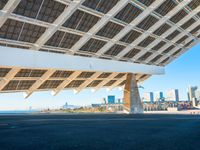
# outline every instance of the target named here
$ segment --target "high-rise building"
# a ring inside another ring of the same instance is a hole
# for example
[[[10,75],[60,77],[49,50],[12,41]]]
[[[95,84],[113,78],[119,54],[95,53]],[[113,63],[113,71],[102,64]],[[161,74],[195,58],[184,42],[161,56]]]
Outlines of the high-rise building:
[[[169,90],[166,92],[166,96],[165,100],[168,101],[174,101],[178,102],[179,100],[179,93],[178,89],[171,89],[173,90]]]
[[[115,103],[119,104],[123,103],[122,99],[118,98],[118,100],[117,98]]]
[[[200,89],[198,88],[195,92],[195,98],[197,98],[197,100],[200,100]]]
[[[114,104],[115,102],[115,96],[111,95],[109,95],[108,98],[108,104]]]
[[[147,92],[143,94],[143,101],[146,102],[153,102],[154,100],[154,96],[153,92]]]
[[[192,101],[193,98],[196,98],[195,93],[198,89],[198,87],[196,86],[189,86],[188,90],[189,96],[189,101]]]
[[[102,100],[102,104],[106,104],[107,102],[106,103],[106,98],[103,98]]]
[[[159,91],[157,92],[155,92],[154,95],[154,101],[163,101],[164,100],[164,96],[163,92]]]

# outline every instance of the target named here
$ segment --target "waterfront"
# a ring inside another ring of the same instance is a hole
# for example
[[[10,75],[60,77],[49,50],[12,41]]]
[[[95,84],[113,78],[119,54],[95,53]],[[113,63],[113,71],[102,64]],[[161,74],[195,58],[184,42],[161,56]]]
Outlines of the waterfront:
[[[200,146],[199,138],[200,132],[200,115],[152,115],[148,114],[144,115],[106,114],[93,114],[69,115],[63,114],[56,115],[40,114],[34,115],[28,114],[30,115],[0,115],[0,133],[1,137],[0,141],[1,149],[6,150],[26,149],[33,150],[38,149],[42,150],[69,149],[100,149],[114,149],[127,150],[131,149],[142,150],[156,150],[161,149],[180,150],[198,150]]]

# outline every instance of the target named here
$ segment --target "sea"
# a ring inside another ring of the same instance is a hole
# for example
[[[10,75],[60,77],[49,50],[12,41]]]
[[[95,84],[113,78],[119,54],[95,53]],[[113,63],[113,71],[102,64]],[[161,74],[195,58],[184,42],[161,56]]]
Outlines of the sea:
[[[11,110],[1,111],[0,109],[0,115],[5,114],[29,114],[39,112],[39,110]]]

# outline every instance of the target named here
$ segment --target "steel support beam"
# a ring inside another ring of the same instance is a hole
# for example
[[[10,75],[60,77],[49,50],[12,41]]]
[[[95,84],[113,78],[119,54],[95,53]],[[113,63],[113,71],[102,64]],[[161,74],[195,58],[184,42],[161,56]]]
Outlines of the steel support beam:
[[[1,80],[0,81],[0,91],[11,81],[20,70],[19,68],[14,68],[10,70],[5,77]]]
[[[93,36],[107,23],[122,9],[132,0],[120,0],[110,11],[101,18],[101,20],[99,20],[85,35],[70,49],[72,49],[74,53],[80,49],[89,39]]]
[[[23,68],[38,68],[45,69],[66,70],[79,71],[112,72],[124,73],[131,72],[129,73],[152,74],[164,74],[164,67],[154,66],[150,65],[138,64],[134,63],[117,61],[113,60],[108,60],[96,58],[90,58],[79,56],[66,55],[53,53],[41,52],[43,51],[28,50],[13,48],[4,47],[0,47],[0,50],[2,50],[5,52],[1,53],[0,66],[20,67]],[[57,61],[52,61],[55,60]]]
[[[54,22],[43,34],[36,42],[32,48],[30,49],[39,50],[51,37],[63,24],[77,9],[84,1],[85,0],[74,0],[76,1],[71,1],[68,7],[67,5],[65,9],[62,13]]]
[[[49,78],[50,78],[50,76],[56,71],[54,70],[48,70],[47,72],[42,75],[42,77],[40,77],[40,79],[35,82],[29,89],[25,94],[24,97],[27,98],[35,91]]]
[[[100,56],[107,51],[115,44],[124,36],[129,32],[138,24],[147,16],[163,2],[164,1],[158,0],[157,0],[152,4],[151,5],[151,6],[147,8],[136,18],[122,30],[111,40],[98,51],[97,55]],[[132,47],[131,48],[132,50]]]
[[[18,5],[19,4],[21,0],[9,0],[6,4],[2,11],[0,11],[0,27],[3,25],[8,18],[9,16],[14,10]]]
[[[119,53],[117,57],[121,58],[122,57],[127,53],[136,45],[140,42],[151,33],[153,32],[161,25],[165,22],[167,22],[170,17],[171,16],[189,3],[189,1],[183,1],[176,7],[169,12],[166,16],[161,19],[154,25],[148,30],[150,32],[145,32],[141,37],[135,40],[132,44],[132,45],[127,46],[127,48],[123,50],[123,51]],[[162,40],[158,38],[153,42],[146,48],[146,51],[142,51],[132,58],[133,61],[135,61],[143,55],[161,41]],[[194,16],[197,10],[196,9],[192,11],[192,15],[188,16],[190,17],[187,16],[178,23],[181,25],[191,18],[192,17]],[[171,33],[170,34],[178,28],[178,26],[174,26],[168,31],[167,32]],[[160,36],[163,40],[169,34]],[[157,56],[157,54],[161,54],[160,53],[156,53],[152,56],[151,57],[153,58]],[[147,62],[147,60],[144,62],[148,63],[149,59]],[[171,44],[174,42],[170,42]],[[186,34],[185,31],[184,33]]]
[[[54,95],[56,95],[61,91],[65,89],[65,88],[68,84],[79,76],[81,72],[77,71],[73,73],[64,81],[55,89],[52,91],[52,95],[56,96]]]
[[[125,77],[118,79],[117,80],[113,85],[108,88],[110,91],[116,87],[122,82],[125,80],[126,80],[126,74]]]
[[[91,77],[86,80],[85,81],[85,82],[81,84],[78,88],[75,89],[75,93],[77,94],[78,93],[82,90],[86,88],[87,86],[88,85],[93,81],[97,79],[102,73],[98,72],[94,73]]]
[[[94,93],[95,92],[101,88],[107,83],[113,79],[114,79],[114,77],[118,74],[116,73],[111,73],[113,74],[109,75],[109,77],[105,79],[99,84],[94,88],[93,89]]]

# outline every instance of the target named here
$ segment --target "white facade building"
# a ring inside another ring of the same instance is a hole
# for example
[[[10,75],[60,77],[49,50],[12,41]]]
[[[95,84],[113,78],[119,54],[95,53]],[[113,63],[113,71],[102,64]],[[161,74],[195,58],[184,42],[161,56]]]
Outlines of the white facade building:
[[[196,92],[198,89],[198,87],[196,86],[189,86],[188,91],[189,101],[192,101],[193,98],[198,98],[196,96]]]
[[[165,96],[166,94],[165,100],[168,101],[173,101],[178,102],[179,100],[179,93],[178,89],[173,89],[166,91],[166,92]]]
[[[152,92],[145,92],[143,95],[143,101],[146,102],[153,102],[154,100],[154,93]]]
[[[164,100],[164,96],[163,92],[159,91],[155,92],[154,93],[154,101],[163,101]]]

